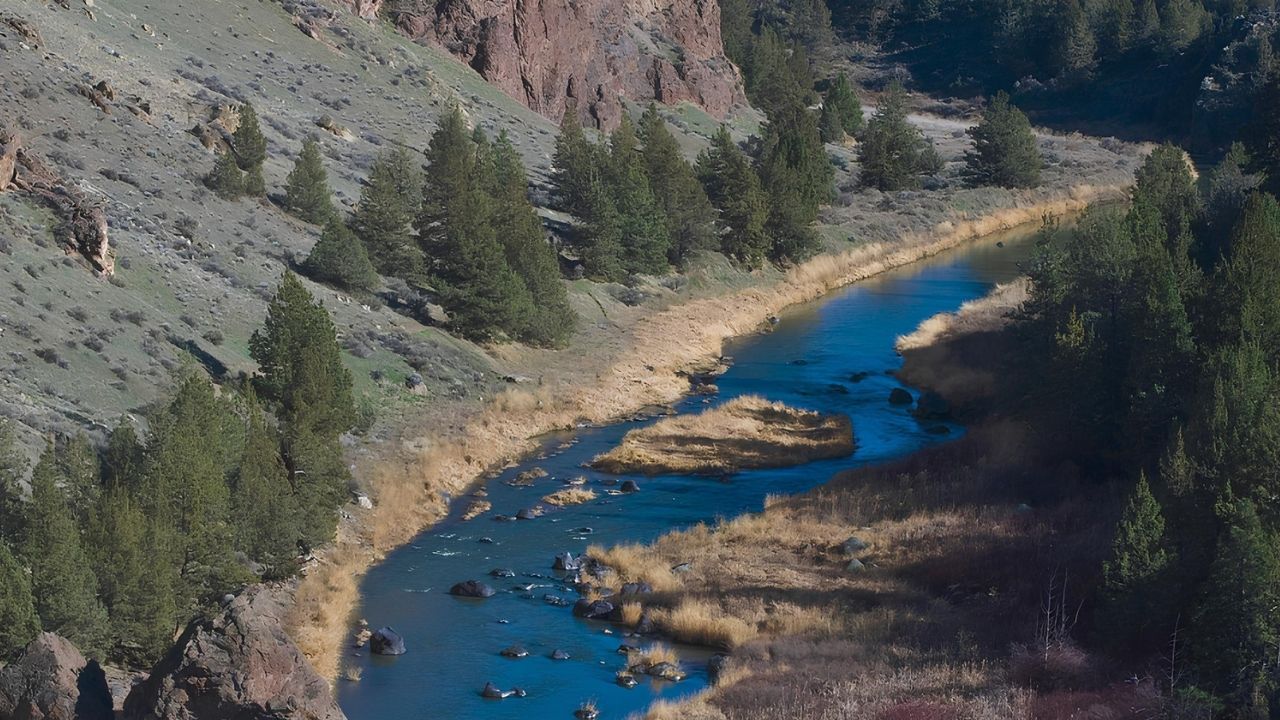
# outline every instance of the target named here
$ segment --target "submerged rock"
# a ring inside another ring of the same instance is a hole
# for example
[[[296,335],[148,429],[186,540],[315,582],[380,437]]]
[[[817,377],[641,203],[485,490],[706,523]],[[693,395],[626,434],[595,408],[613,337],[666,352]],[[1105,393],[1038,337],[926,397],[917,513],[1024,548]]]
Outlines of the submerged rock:
[[[508,647],[499,652],[504,657],[516,659],[528,657],[529,651],[522,646],[517,644]]]
[[[490,576],[497,578],[510,578],[515,577],[516,574],[513,570],[505,568],[494,568],[489,572]]]
[[[573,615],[587,619],[607,619],[614,610],[614,605],[606,600],[596,600],[592,601],[587,598],[581,598],[574,604]]]
[[[514,688],[510,690],[502,690],[491,682],[487,682],[481,691],[480,696],[491,699],[504,699],[512,697],[525,697],[527,693],[523,690],[519,688]]]
[[[493,596],[496,592],[493,588],[483,583],[473,580],[468,580],[456,584],[450,588],[449,594],[460,597],[481,598],[488,598]]]
[[[550,658],[554,660],[567,660],[571,658],[571,655],[567,652],[561,649],[556,649],[551,653]]]
[[[624,493],[634,493],[639,491],[639,486],[636,481],[629,479],[624,481],[619,485],[619,490]]]
[[[931,391],[925,391],[917,400],[913,415],[922,420],[942,420],[950,417],[951,411],[949,403],[938,393]]]
[[[407,650],[402,636],[389,627],[384,627],[371,634],[369,641],[370,650],[375,654],[392,656],[404,654]]]
[[[913,398],[910,392],[903,388],[895,387],[890,391],[889,398],[889,403],[893,405],[908,405],[913,402]]]

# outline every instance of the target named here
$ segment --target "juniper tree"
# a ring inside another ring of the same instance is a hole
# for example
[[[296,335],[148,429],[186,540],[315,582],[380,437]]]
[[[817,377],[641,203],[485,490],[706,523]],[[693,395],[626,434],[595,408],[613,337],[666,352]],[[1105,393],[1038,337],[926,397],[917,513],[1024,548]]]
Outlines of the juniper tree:
[[[66,637],[89,656],[100,656],[107,643],[107,616],[97,597],[97,582],[66,497],[56,483],[58,474],[54,449],[51,442],[34,469],[31,480],[31,500],[20,556],[31,572],[31,585],[35,608],[44,629]]]
[[[103,470],[103,483],[106,489],[120,487],[136,489],[141,480],[145,467],[144,448],[131,421],[123,417],[109,435],[102,462]]]
[[[722,227],[720,238],[720,249],[728,256],[752,268],[759,267],[768,253],[770,241],[765,229],[768,213],[768,199],[761,187],[759,178],[747,157],[732,139],[726,127],[721,126],[708,148],[699,155],[697,166],[698,176],[713,205],[719,212],[718,224]]]
[[[15,547],[21,540],[26,519],[26,515],[21,482],[26,473],[28,465],[26,458],[18,446],[11,421],[0,417],[0,542],[6,541]]]
[[[234,200],[243,196],[245,180],[243,171],[238,167],[236,160],[231,151],[218,153],[213,171],[203,179],[205,184],[224,200]]]
[[[412,235],[412,226],[417,202],[422,196],[422,175],[409,151],[401,146],[378,156],[372,167],[367,184],[362,189],[359,203],[352,218],[351,228],[363,243],[376,270],[382,274],[406,278],[419,278],[425,271],[423,254]]]
[[[659,114],[655,105],[651,103],[640,119],[638,131],[647,176],[662,213],[670,240],[668,258],[672,264],[681,265],[695,252],[713,247],[715,243],[714,226],[715,212],[692,167],[680,153],[679,145]]]
[[[321,225],[327,222],[335,213],[331,198],[331,193],[318,142],[313,138],[309,138],[303,142],[301,151],[292,170],[286,180],[286,192],[285,205],[289,212],[309,223]]]
[[[863,186],[876,188],[886,192],[919,187],[921,175],[930,171],[933,160],[930,156],[931,147],[920,130],[907,120],[906,94],[901,85],[895,83],[883,97],[874,115],[868,122],[859,146],[860,182]]]
[[[335,216],[331,216],[326,223],[324,230],[302,266],[303,271],[314,280],[327,283],[350,292],[369,293],[378,287],[380,281],[363,244],[348,228],[344,222]]]
[[[860,102],[847,77],[844,73],[840,73],[835,79],[827,94],[826,103],[831,104],[837,113],[845,133],[855,137],[861,131],[864,123],[863,112]]]
[[[817,217],[819,206],[830,199],[833,191],[834,171],[821,141],[814,115],[801,105],[793,105],[775,112],[765,130],[759,169],[762,185],[769,198],[769,212],[767,230],[772,239],[771,258],[780,261],[793,262],[805,259],[816,250],[818,238],[812,226]]]
[[[82,526],[87,522],[102,488],[101,465],[97,450],[83,432],[77,432],[68,437],[59,439],[55,444],[55,456],[58,474],[70,508],[76,521]]]
[[[573,331],[576,319],[560,277],[559,266],[555,251],[547,241],[542,223],[527,196],[526,172],[518,153],[504,130],[492,145],[487,186],[491,202],[492,222],[495,232],[503,245],[508,266],[519,275],[528,291],[531,302],[531,313],[516,333],[519,338],[536,345],[550,346],[564,342]]]
[[[40,620],[35,609],[29,573],[14,556],[5,540],[0,539],[0,588],[5,589],[0,595],[0,662],[14,659],[30,641],[38,635],[41,629]]]
[[[624,115],[620,125],[611,136],[608,169],[608,188],[617,212],[623,253],[623,265],[628,273],[663,274],[669,269],[667,257],[670,243],[661,210],[649,184],[642,158],[638,151],[638,142],[632,122]]]
[[[838,143],[844,140],[845,133],[839,111],[829,99],[822,105],[819,121],[819,130],[822,141],[826,143]]]
[[[280,454],[280,443],[275,430],[266,420],[261,409],[251,396],[245,407],[245,444],[232,485],[231,499],[233,532],[236,547],[265,568],[265,576],[269,578],[285,577],[292,572],[298,549],[300,534],[298,527],[300,509],[297,505],[293,487]]]
[[[552,169],[552,180],[555,190],[555,197],[560,207],[567,212],[587,221],[591,208],[590,198],[592,191],[592,184],[598,181],[602,160],[600,150],[588,140],[579,121],[575,105],[570,104],[565,110],[556,141]]]
[[[243,193],[255,197],[259,197],[265,194],[265,184],[262,172],[266,156],[267,143],[260,126],[256,112],[251,103],[246,101],[239,110],[239,121],[232,140],[232,151],[239,167],[244,172]]]
[[[973,139],[974,148],[966,154],[967,174],[971,182],[978,185],[992,185],[1009,188],[1029,188],[1038,186],[1043,163],[1032,128],[1026,116],[1012,104],[1008,95],[1001,90],[992,100],[979,123],[965,132]]]
[[[1165,521],[1160,505],[1151,492],[1146,476],[1141,474],[1130,495],[1114,535],[1110,557],[1104,564],[1100,625],[1106,630],[1110,642],[1120,646],[1129,646],[1162,637],[1171,629],[1163,624],[1169,617],[1167,574],[1174,560],[1167,548]]]

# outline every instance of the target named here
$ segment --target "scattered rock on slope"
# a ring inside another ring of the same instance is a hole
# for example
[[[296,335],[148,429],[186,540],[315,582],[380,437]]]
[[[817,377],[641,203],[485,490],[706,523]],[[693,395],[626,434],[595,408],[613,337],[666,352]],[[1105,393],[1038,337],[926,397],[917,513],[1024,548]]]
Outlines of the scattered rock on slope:
[[[59,720],[110,720],[113,716],[112,699],[103,671],[95,661],[87,661],[71,642],[55,634],[45,632],[31,642],[18,660],[0,670],[0,718]]]
[[[328,683],[318,675],[283,629],[284,609],[268,586],[255,586],[233,599],[219,618],[193,621],[165,657],[158,663],[147,680],[134,688],[125,701],[124,716],[127,720],[186,720],[190,718],[233,718],[237,720],[265,720],[283,717],[306,718],[310,720],[346,720],[331,695]]]

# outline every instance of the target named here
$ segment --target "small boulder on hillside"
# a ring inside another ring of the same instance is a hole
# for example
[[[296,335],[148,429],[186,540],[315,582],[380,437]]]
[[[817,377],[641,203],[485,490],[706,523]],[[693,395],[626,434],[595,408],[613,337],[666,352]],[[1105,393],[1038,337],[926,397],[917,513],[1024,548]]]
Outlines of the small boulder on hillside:
[[[55,634],[46,632],[41,634],[26,647],[18,660],[0,670],[0,718],[24,718],[50,720],[110,720],[114,718],[112,697],[103,671],[96,661],[88,661],[71,642]]]

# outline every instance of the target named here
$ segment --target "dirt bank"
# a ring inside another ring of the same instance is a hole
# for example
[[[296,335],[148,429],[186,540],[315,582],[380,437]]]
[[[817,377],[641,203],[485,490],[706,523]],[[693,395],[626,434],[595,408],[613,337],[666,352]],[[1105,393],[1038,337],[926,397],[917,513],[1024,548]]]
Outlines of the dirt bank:
[[[976,220],[942,223],[930,232],[907,236],[894,243],[873,243],[818,257],[788,271],[777,282],[672,306],[640,319],[611,338],[604,359],[576,348],[541,355],[542,362],[578,371],[557,373],[557,379],[530,389],[514,385],[444,431],[412,439],[401,450],[358,469],[367,474],[377,504],[355,524],[344,524],[336,544],[299,584],[289,631],[322,675],[335,679],[358,597],[358,582],[369,566],[443,516],[449,500],[477,478],[532,449],[533,437],[582,422],[604,423],[628,415],[645,406],[672,402],[690,389],[684,373],[717,359],[725,340],[758,330],[768,317],[789,306],[817,298],[837,288],[938,253],[995,232],[1039,221],[1046,215],[1070,214],[1094,203],[1122,197],[1128,184],[1108,186],[1079,185],[1041,200],[993,212]]]
[[[793,408],[755,396],[743,396],[701,413],[665,418],[652,425],[628,432],[617,447],[594,458],[591,467],[615,474],[724,474],[743,469],[783,467],[817,460],[848,456],[854,451],[853,431],[848,416],[823,414]]]

